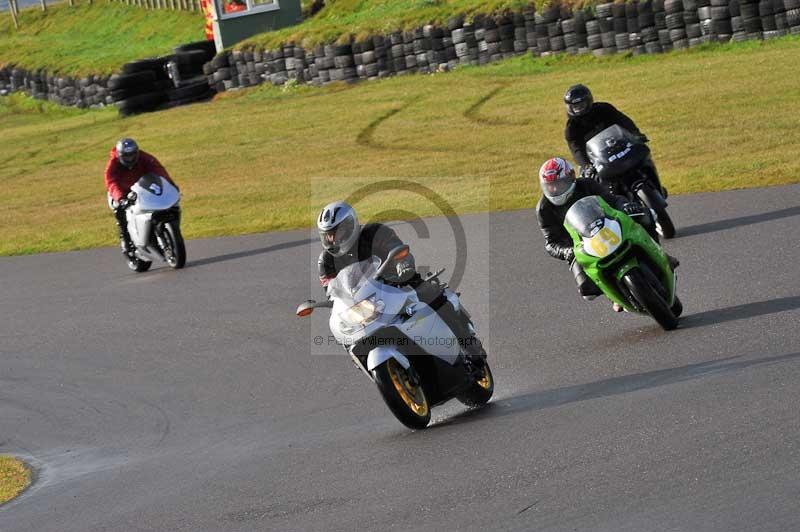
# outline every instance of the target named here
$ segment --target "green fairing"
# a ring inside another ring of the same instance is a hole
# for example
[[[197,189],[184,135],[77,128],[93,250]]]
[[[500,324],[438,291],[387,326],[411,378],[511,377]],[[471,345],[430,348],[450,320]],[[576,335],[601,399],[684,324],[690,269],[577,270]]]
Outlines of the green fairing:
[[[574,241],[575,259],[590,279],[594,281],[608,299],[620,305],[629,312],[641,313],[641,311],[633,307],[627,299],[619,292],[618,287],[624,275],[634,268],[639,266],[639,259],[630,251],[636,246],[645,251],[655,265],[659,266],[660,272],[652,272],[657,275],[660,273],[660,280],[664,285],[669,296],[668,304],[672,305],[675,297],[674,276],[665,254],[661,248],[640,225],[623,212],[613,208],[599,196],[594,196],[607,218],[616,220],[620,225],[622,232],[622,241],[617,251],[602,259],[585,253],[582,238],[575,229],[565,221],[564,225]],[[627,251],[620,253],[627,241],[632,245]],[[613,277],[615,282],[609,282],[609,277]]]

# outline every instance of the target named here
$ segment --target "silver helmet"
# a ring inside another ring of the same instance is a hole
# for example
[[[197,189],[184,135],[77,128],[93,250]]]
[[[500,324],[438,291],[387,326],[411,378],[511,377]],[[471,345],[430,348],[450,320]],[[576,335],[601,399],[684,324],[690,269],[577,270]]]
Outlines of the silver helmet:
[[[137,163],[139,156],[139,148],[137,143],[131,138],[123,138],[118,141],[116,145],[116,152],[118,161],[125,167],[129,169],[133,168]]]
[[[325,250],[337,257],[342,256],[348,252],[359,239],[361,228],[354,210],[349,204],[341,201],[336,201],[325,206],[320,212],[317,222],[320,239]]]

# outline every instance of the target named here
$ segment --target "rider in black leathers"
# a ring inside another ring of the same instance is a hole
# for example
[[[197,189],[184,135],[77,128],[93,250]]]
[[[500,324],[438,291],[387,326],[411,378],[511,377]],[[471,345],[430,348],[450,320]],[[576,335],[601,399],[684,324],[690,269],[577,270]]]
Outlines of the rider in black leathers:
[[[575,261],[573,240],[564,226],[564,221],[567,212],[573,204],[582,198],[594,195],[602,197],[611,207],[623,211],[645,228],[654,240],[658,241],[654,220],[648,210],[643,208],[638,202],[629,202],[623,197],[610,194],[608,190],[593,180],[584,178],[576,179],[571,164],[560,158],[553,158],[544,163],[539,172],[539,181],[543,194],[536,207],[538,221],[545,240],[545,250],[553,257],[568,262],[577,285],[579,294],[587,299],[602,295],[602,291],[585,273],[579,264]],[[677,267],[678,261],[668,255],[671,265]],[[622,308],[615,304],[614,309],[618,311]]]
[[[320,283],[325,288],[343,268],[377,255],[382,261],[386,259],[390,251],[404,244],[391,227],[378,223],[371,223],[360,226],[354,209],[346,203],[339,201],[330,204],[323,208],[318,218],[317,224],[323,248],[318,261]],[[426,281],[416,272],[414,256],[409,252],[404,258],[395,261],[395,267],[387,270],[383,275],[383,280],[388,283],[400,286],[407,285],[413,288],[420,299],[431,307],[448,325],[468,353],[483,356],[484,352],[478,339],[468,327],[469,317],[455,309],[447,299],[439,283]]]
[[[565,139],[574,159],[581,167],[581,176],[594,177],[593,168],[586,152],[586,143],[593,137],[605,129],[613,125],[618,125],[647,142],[647,138],[630,118],[609,103],[603,102],[594,102],[593,97],[589,89],[583,85],[572,85],[565,94],[564,99],[568,117],[565,129]],[[643,167],[655,185],[666,198],[666,190],[661,185],[657,171],[652,159],[648,157]],[[619,192],[612,186],[611,191]],[[628,187],[633,183],[627,183]]]

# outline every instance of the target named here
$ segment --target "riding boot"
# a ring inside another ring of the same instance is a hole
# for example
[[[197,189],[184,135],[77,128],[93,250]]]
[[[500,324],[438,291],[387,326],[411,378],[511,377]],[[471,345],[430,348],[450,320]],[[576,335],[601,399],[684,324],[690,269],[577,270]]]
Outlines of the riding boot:
[[[132,258],[135,253],[135,248],[127,228],[127,221],[125,209],[117,208],[114,212],[116,222],[119,232],[119,236],[122,250],[121,253]]]
[[[570,269],[575,279],[579,294],[586,300],[591,300],[598,296],[602,295],[602,291],[586,274],[578,263],[573,259],[570,263]]]

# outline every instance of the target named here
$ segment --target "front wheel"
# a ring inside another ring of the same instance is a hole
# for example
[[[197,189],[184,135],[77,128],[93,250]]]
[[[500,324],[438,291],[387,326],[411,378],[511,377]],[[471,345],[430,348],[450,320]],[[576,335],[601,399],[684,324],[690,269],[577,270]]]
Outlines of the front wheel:
[[[411,429],[421,429],[426,427],[430,420],[430,408],[418,375],[412,366],[405,370],[395,358],[391,358],[373,370],[375,381],[386,404],[398,420]]]
[[[678,325],[678,319],[673,313],[670,307],[660,293],[658,289],[649,283],[642,272],[638,269],[634,268],[623,277],[623,281],[631,294],[654,320],[665,330],[674,330]]]
[[[485,405],[491,398],[493,394],[493,389],[494,383],[492,374],[488,362],[484,361],[482,370],[468,390],[457,396],[457,399],[463,404],[470,407],[475,407]]]
[[[175,269],[180,269],[185,266],[186,258],[186,254],[185,243],[178,225],[174,222],[165,222],[163,231],[164,247],[163,251],[165,259],[169,266]]]

